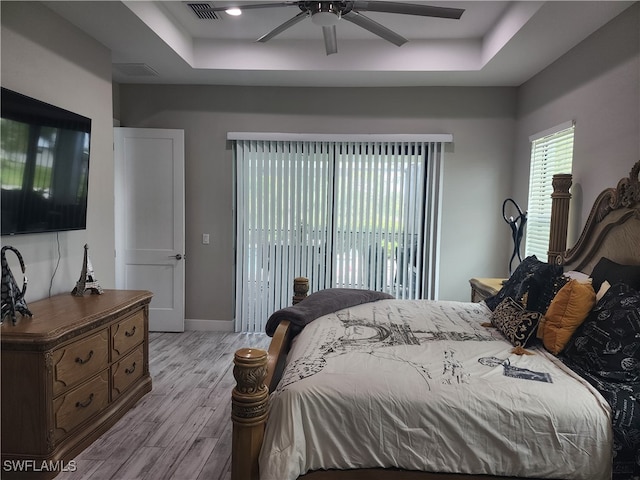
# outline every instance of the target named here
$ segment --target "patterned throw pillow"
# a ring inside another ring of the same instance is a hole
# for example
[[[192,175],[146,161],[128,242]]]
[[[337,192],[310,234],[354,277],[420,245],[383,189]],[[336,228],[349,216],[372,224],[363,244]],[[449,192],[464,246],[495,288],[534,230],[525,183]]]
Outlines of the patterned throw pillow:
[[[612,286],[592,310],[585,321],[578,328],[566,346],[563,355],[572,363],[592,374],[611,381],[640,382],[640,291],[635,290],[625,284],[619,283]]]
[[[539,312],[545,315],[549,306],[558,293],[570,280],[569,278],[560,273],[562,271],[555,268],[556,266],[551,266],[531,277],[528,288],[526,306],[527,310]]]
[[[491,323],[516,347],[527,347],[536,337],[536,332],[540,321],[543,316],[541,313],[527,310],[518,302],[512,298],[507,297],[498,304],[492,313],[491,318]]]
[[[493,311],[505,298],[510,297],[526,305],[527,310],[535,311],[544,314],[551,301],[559,290],[569,279],[563,276],[563,266],[549,264],[539,260],[533,255],[524,259],[505,283],[502,289],[494,296],[485,299],[486,305]]]

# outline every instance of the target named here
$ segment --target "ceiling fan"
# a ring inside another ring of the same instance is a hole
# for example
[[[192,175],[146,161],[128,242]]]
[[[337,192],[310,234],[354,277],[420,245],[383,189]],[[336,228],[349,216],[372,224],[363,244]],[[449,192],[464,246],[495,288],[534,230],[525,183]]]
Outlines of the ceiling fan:
[[[310,1],[302,0],[254,4],[250,4],[238,6],[241,10],[293,6],[299,7],[301,12],[264,35],[257,39],[257,42],[266,42],[306,18],[310,17],[313,23],[322,27],[326,52],[329,55],[337,52],[336,25],[340,19],[346,20],[398,46],[402,45],[409,40],[364,15],[360,12],[378,12],[453,19],[459,19],[463,13],[465,9],[404,3],[389,1]],[[214,12],[228,10],[229,6],[223,7],[210,7],[202,10]]]

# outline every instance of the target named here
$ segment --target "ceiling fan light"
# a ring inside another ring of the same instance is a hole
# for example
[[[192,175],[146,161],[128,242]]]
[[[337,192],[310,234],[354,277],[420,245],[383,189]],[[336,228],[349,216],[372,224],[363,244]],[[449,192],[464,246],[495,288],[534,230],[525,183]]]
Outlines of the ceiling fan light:
[[[331,12],[317,12],[312,15],[311,19],[314,24],[322,26],[329,26],[336,25],[340,19],[339,15],[335,13]]]

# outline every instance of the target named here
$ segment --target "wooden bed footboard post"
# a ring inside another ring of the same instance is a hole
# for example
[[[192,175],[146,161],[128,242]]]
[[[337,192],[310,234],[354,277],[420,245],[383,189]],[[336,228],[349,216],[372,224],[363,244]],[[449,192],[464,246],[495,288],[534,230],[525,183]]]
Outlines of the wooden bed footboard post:
[[[232,443],[231,480],[259,480],[258,458],[262,444],[268,411],[268,389],[264,383],[267,371],[267,352],[260,349],[244,348],[235,352],[233,373],[237,383],[232,392],[232,411],[231,416],[233,424]]]
[[[304,277],[296,277],[294,280],[294,286],[293,284],[294,291],[294,295],[292,299],[292,304],[294,305],[305,299],[309,290],[309,282],[308,278]]]
[[[554,174],[552,182],[553,187],[551,219],[548,254],[548,263],[553,264],[557,264],[562,262],[563,254],[567,248],[567,238],[569,210],[571,195],[569,191],[572,184],[572,174]]]

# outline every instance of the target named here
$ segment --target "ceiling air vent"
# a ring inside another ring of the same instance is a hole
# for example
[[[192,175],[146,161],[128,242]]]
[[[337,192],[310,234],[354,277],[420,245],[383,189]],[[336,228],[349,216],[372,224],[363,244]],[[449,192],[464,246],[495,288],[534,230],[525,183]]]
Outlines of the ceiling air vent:
[[[154,76],[159,76],[158,72],[153,69],[147,65],[143,63],[117,63],[112,66],[121,73],[128,76],[143,76],[147,77]]]
[[[207,9],[211,8],[213,6],[209,3],[188,3],[187,5],[189,6],[197,17],[201,19],[206,19],[215,20],[220,18],[216,13]]]

